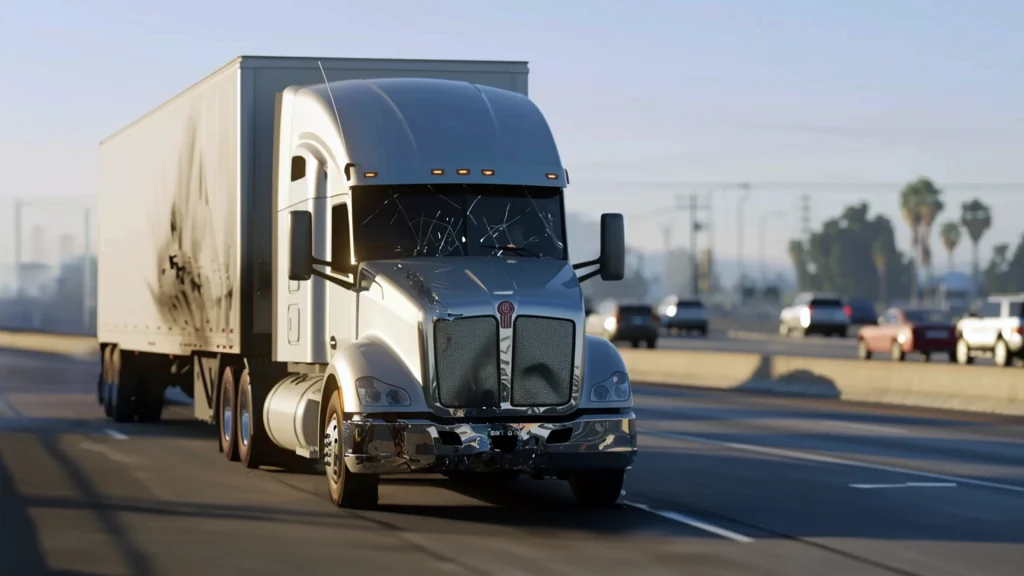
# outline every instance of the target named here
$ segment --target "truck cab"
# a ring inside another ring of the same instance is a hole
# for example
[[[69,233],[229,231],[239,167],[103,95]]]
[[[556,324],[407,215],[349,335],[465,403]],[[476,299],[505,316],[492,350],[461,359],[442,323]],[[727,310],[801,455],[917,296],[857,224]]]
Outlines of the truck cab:
[[[582,282],[594,276],[620,281],[624,268],[624,230],[621,214],[602,215],[599,259],[572,264],[566,242],[564,200],[567,175],[542,112],[524,95],[491,87],[440,79],[389,78],[345,81],[285,89],[278,97],[275,150],[273,256],[273,362],[287,364],[289,376],[268,393],[264,410],[266,431],[276,445],[324,461],[331,498],[339,507],[374,504],[381,474],[437,472],[449,474],[526,474],[567,479],[581,504],[615,503],[637,449],[630,383],[621,355],[608,341],[585,335]],[[579,277],[576,269],[597,267]]]

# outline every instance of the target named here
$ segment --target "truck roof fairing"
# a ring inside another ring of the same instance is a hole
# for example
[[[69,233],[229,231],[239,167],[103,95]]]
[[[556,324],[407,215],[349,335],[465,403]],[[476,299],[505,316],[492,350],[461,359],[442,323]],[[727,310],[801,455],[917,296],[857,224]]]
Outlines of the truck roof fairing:
[[[341,140],[354,167],[349,185],[385,185],[447,183],[523,185],[565,187],[565,174],[552,133],[542,113],[530,99],[518,93],[460,81],[418,78],[387,78],[370,80],[348,80],[301,88],[295,94],[296,102],[315,98],[319,107],[327,107],[333,120],[336,106]]]

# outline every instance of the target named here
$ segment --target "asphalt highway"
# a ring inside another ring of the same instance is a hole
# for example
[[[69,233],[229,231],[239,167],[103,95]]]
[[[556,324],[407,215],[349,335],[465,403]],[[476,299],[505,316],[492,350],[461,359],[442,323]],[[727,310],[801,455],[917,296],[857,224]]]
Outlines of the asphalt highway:
[[[330,504],[321,475],[270,470],[249,471],[219,455],[212,427],[190,421],[188,406],[169,406],[161,425],[115,424],[104,419],[95,399],[96,362],[0,351],[0,572],[13,575],[172,574],[401,574],[544,575],[553,574],[906,575],[1021,575],[1024,563],[1024,423],[1021,419],[684,389],[639,386],[636,392],[642,452],[628,478],[620,508],[595,511],[577,510],[563,482],[523,480],[506,488],[477,488],[430,475],[384,482],[378,511],[341,511]]]

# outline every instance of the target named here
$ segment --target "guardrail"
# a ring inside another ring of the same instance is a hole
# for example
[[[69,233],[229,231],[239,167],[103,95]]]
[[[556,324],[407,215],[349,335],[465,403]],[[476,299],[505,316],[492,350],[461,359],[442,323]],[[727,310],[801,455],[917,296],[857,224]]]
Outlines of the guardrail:
[[[1024,371],[1019,368],[1004,368],[950,364],[864,362],[856,359],[837,359],[746,353],[653,349],[620,349],[633,382],[747,392],[831,398],[848,401],[877,403],[1024,416]],[[98,347],[94,337],[23,332],[0,332],[0,348],[76,356],[98,356]]]

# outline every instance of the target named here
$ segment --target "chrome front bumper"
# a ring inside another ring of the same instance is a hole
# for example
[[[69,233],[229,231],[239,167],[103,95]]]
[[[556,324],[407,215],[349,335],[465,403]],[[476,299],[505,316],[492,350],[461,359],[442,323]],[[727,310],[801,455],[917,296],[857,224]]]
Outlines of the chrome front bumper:
[[[619,416],[583,416],[574,421],[565,423],[462,424],[442,425],[425,420],[400,420],[392,423],[370,418],[349,420],[343,423],[343,435],[345,462],[349,470],[356,473],[383,474],[425,473],[471,471],[480,472],[515,470],[541,475],[556,475],[560,472],[585,469],[626,469],[632,465],[637,449],[637,435],[634,415],[630,413]]]

